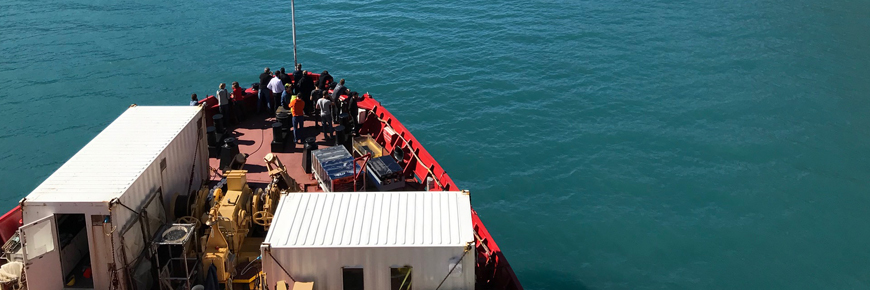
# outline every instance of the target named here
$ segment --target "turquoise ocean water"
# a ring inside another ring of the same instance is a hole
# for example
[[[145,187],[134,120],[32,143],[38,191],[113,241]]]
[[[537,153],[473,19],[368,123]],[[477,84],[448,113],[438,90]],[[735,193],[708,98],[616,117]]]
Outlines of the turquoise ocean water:
[[[870,2],[853,0],[821,1],[712,1],[708,0],[592,1],[301,1],[297,1],[299,57],[305,68],[347,79],[350,89],[371,92],[411,130],[463,188],[471,190],[474,205],[527,289],[870,289],[870,97]],[[0,206],[12,207],[132,103],[143,105],[185,105],[190,93],[213,94],[219,82],[252,84],[264,66],[291,68],[290,1],[55,1],[6,0],[0,4]]]

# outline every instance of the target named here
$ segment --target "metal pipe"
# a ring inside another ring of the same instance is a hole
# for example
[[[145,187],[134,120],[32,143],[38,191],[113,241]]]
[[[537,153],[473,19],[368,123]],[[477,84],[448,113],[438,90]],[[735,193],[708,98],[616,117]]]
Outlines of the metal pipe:
[[[291,0],[291,19],[292,25],[293,43],[294,63],[294,68],[298,63],[297,59],[296,40],[296,35],[295,14],[295,5],[294,0]]]

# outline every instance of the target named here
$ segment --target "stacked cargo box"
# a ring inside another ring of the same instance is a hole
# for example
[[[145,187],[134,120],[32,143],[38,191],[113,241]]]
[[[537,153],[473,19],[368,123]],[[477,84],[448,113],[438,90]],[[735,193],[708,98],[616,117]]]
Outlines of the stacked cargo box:
[[[405,185],[405,180],[402,174],[402,168],[395,160],[392,156],[387,155],[372,159],[366,164],[367,168],[367,174],[379,191],[384,191],[402,189]]]
[[[312,171],[324,191],[331,192],[347,192],[354,191],[354,166],[359,173],[362,167],[355,163],[353,157],[344,146],[333,146],[322,149],[312,151]]]

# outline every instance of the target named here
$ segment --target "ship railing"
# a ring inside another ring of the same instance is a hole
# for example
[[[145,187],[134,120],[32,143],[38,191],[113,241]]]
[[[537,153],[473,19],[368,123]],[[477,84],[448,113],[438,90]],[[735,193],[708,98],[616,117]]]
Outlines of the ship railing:
[[[437,176],[430,167],[434,167],[434,164],[427,166],[422,158],[418,156],[417,149],[413,147],[413,142],[408,140],[404,136],[404,130],[396,134],[397,139],[393,139],[389,145],[395,150],[397,149],[402,150],[407,149],[413,159],[425,169],[427,173],[426,177],[422,177],[422,182],[429,176],[431,176],[438,187],[443,190],[447,188],[442,184],[441,179],[446,172],[442,172],[441,176]],[[392,127],[389,121],[382,118],[384,114],[378,114],[378,106],[375,106],[370,110],[378,121],[383,124],[378,133],[379,137],[383,135],[385,128],[392,128]],[[406,166],[405,171],[412,165],[412,162],[408,162]],[[400,145],[399,139],[402,141]]]

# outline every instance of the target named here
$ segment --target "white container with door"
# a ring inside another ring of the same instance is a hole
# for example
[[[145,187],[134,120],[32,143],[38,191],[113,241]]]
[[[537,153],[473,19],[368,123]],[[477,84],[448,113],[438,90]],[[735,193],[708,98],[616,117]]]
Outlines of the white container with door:
[[[20,229],[25,259],[25,271],[29,289],[61,290],[72,275],[78,275],[75,288],[110,289],[114,279],[120,284],[118,289],[126,289],[126,268],[133,266],[154,234],[169,218],[165,212],[171,196],[197,190],[207,178],[208,163],[203,114],[199,106],[158,107],[132,106],[121,115],[21,201],[24,226]],[[86,264],[89,257],[92,279],[82,279],[81,274]]]
[[[314,289],[410,289],[435,289],[443,279],[442,289],[474,289],[475,277],[475,262],[474,239],[469,196],[467,192],[313,192],[291,193],[281,199],[266,238],[260,250],[270,290],[281,280],[291,285],[295,282],[314,282]]]

